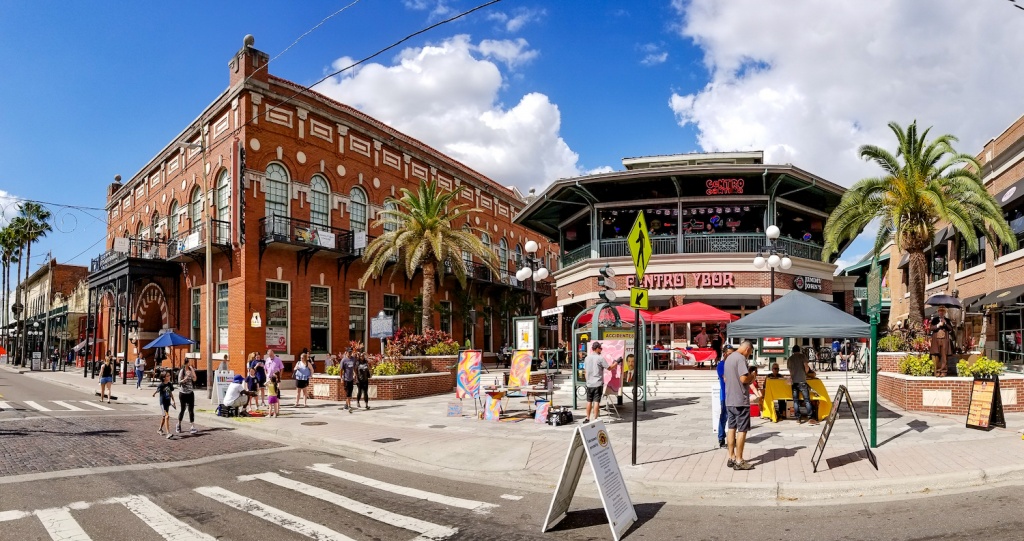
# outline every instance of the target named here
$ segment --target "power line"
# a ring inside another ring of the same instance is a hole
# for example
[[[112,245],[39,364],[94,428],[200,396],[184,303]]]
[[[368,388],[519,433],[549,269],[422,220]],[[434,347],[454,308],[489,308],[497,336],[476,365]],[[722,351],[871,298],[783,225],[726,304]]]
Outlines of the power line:
[[[1018,0],[1007,0],[1012,3],[1014,7],[1018,8],[1016,9],[1024,10],[1024,6],[1023,6],[1016,1]]]
[[[66,260],[66,263],[69,263],[84,255],[92,249],[98,244],[105,241],[107,237],[105,235],[101,238],[84,250],[70,259]]]

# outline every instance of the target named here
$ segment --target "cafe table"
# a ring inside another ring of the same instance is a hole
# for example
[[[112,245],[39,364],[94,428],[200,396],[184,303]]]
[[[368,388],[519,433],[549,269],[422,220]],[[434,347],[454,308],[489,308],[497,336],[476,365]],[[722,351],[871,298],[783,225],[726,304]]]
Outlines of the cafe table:
[[[781,400],[793,400],[792,388],[788,378],[781,378],[777,379],[767,378],[764,385],[763,395],[763,406],[761,410],[761,417],[769,419],[773,422],[777,422],[776,401]],[[808,378],[807,382],[812,392],[811,400],[817,403],[817,417],[819,421],[827,418],[831,410],[832,402],[822,381],[816,378]]]

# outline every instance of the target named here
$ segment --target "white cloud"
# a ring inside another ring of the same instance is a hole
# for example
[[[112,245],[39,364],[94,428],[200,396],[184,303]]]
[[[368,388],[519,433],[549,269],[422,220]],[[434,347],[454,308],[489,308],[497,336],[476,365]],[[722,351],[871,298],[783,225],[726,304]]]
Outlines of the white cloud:
[[[429,11],[429,19],[434,20],[441,19],[456,13],[456,10],[449,6],[447,0],[404,0],[403,3],[406,8],[418,11]]]
[[[538,20],[547,14],[545,10],[534,10],[523,8],[517,8],[511,14],[499,11],[489,13],[486,19],[496,21],[502,25],[507,32],[514,33],[519,31],[527,24]]]
[[[19,205],[23,200],[20,198],[10,193],[0,189],[0,228],[11,222],[9,221],[18,215]]]
[[[542,93],[527,93],[513,106],[502,104],[498,96],[503,84],[502,72],[495,60],[511,67],[520,65],[536,55],[524,40],[504,42],[489,40],[475,46],[465,34],[446,39],[440,44],[403,50],[392,65],[365,64],[356,71],[332,78],[317,86],[316,90],[359,109],[401,131],[419,139],[505,185],[515,185],[526,194],[530,187],[542,188],[553,179],[583,174],[578,165],[578,157],[559,135],[561,119],[559,109]],[[334,65],[350,61],[341,58]]]
[[[658,65],[663,63],[667,60],[668,56],[668,52],[663,52],[659,53],[654,53],[646,55],[644,59],[640,63],[646,66],[651,66]]]
[[[916,119],[923,126],[934,126],[932,134],[951,133],[960,138],[959,150],[973,155],[1022,113],[1018,92],[1024,82],[1024,71],[1017,69],[1020,50],[1024,50],[1023,17],[1007,3],[934,0],[928,2],[835,0],[826,4],[815,0],[791,0],[784,3],[757,1],[673,0],[682,18],[678,32],[701,47],[711,81],[696,94],[673,94],[668,103],[681,125],[692,123],[697,127],[699,144],[705,150],[765,149],[767,162],[793,164],[845,186],[867,176],[880,175],[880,170],[857,157],[858,146],[875,143],[891,149],[896,143],[886,124],[891,120],[906,125]]]

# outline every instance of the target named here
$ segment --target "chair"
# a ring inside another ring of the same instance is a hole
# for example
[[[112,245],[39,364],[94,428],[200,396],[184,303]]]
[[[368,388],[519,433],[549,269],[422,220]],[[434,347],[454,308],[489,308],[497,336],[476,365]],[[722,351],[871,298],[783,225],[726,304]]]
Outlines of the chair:
[[[835,369],[835,355],[833,350],[829,347],[821,347],[818,353],[818,367],[820,372],[821,365],[827,365],[830,372]]]

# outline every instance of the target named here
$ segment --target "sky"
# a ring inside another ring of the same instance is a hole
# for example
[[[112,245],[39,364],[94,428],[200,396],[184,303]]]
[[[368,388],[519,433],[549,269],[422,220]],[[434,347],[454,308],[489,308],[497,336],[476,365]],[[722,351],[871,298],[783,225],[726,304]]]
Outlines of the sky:
[[[437,27],[320,84],[315,88],[443,151],[501,183],[539,192],[554,179],[622,169],[623,157],[706,151],[764,150],[769,163],[790,163],[845,187],[881,172],[858,157],[857,148],[865,144],[896,145],[887,122],[913,122],[959,137],[958,150],[974,155],[1022,114],[1024,11],[1010,0],[504,0]],[[128,180],[228,86],[227,64],[247,33],[255,36],[255,47],[271,55],[270,73],[307,86],[414,33],[487,0],[346,0],[177,2],[0,0],[0,164],[0,225],[13,214],[18,199],[42,200],[54,215],[53,232],[33,248],[33,269],[44,263],[48,251],[59,261],[85,265],[103,249],[105,190],[116,174]],[[859,239],[840,257],[839,266],[857,260],[870,249],[870,237]]]

